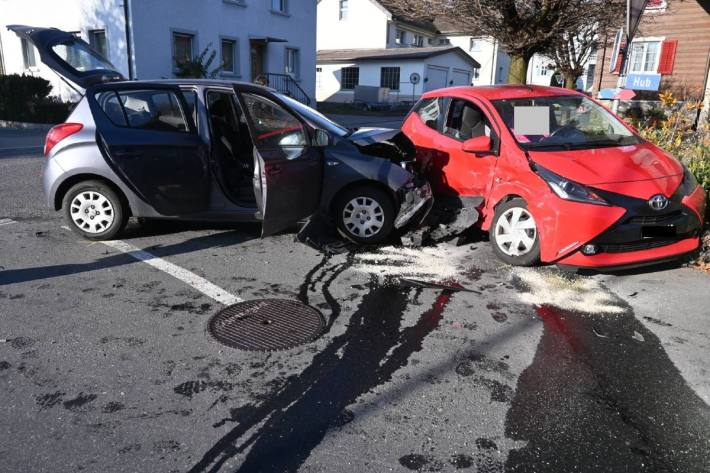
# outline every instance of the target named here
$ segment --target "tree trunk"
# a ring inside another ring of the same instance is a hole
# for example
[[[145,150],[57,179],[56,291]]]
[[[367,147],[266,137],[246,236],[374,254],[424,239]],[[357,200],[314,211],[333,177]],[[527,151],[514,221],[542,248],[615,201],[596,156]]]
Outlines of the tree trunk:
[[[575,88],[576,90],[576,85],[577,77],[575,76],[570,75],[566,75],[564,76],[565,80],[565,88],[574,90]]]
[[[525,84],[527,79],[527,75],[529,60],[529,58],[521,55],[511,55],[511,60],[509,68],[508,83],[513,84]]]

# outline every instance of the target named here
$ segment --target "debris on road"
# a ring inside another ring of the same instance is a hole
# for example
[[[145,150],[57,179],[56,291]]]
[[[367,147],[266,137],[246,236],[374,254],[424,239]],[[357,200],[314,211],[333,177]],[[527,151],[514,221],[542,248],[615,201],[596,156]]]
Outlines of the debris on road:
[[[482,292],[471,289],[465,287],[455,281],[433,282],[426,281],[408,278],[400,278],[400,285],[407,287],[422,288],[427,288],[451,291],[454,292],[468,292],[480,294]]]

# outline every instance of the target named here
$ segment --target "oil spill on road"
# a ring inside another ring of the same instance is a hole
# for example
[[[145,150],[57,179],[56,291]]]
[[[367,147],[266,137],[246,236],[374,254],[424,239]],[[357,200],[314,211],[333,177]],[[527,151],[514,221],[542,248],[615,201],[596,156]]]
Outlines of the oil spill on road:
[[[381,284],[373,276],[357,309],[350,319],[345,332],[337,336],[321,351],[315,354],[310,365],[299,374],[287,377],[277,392],[257,403],[230,409],[231,417],[223,422],[236,422],[237,426],[217,442],[190,471],[194,472],[217,471],[228,459],[245,452],[244,460],[237,471],[250,472],[296,472],[323,439],[330,428],[353,421],[354,415],[346,409],[362,395],[390,380],[396,371],[407,365],[411,355],[421,350],[424,339],[439,326],[444,309],[452,296],[449,291],[441,291],[432,306],[422,314],[414,325],[402,328],[403,317],[415,290],[392,284]],[[319,280],[328,303],[334,302],[327,289],[343,268],[337,266],[328,266],[325,258],[307,277],[300,294],[302,301],[307,302],[309,293]],[[336,304],[332,306],[330,325],[340,312],[340,307]]]
[[[528,442],[525,447],[511,451],[506,464],[506,472],[592,472],[611,471],[699,473],[710,471],[710,409],[689,386],[665,352],[659,339],[638,320],[630,306],[609,292],[621,309],[621,313],[598,315],[560,309],[550,305],[537,306],[535,310],[544,323],[543,334],[532,363],[521,375],[505,423],[506,437]]]
[[[83,407],[92,402],[98,397],[94,394],[86,394],[81,392],[74,398],[63,402],[64,407],[68,410],[75,411],[82,411]]]

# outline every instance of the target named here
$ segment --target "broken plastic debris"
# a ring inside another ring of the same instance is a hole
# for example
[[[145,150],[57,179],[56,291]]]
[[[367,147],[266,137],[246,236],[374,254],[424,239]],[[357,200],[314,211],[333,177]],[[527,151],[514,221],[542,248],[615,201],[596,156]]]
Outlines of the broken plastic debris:
[[[644,338],[639,332],[635,331],[634,331],[632,338],[638,341],[643,342],[646,340]]]

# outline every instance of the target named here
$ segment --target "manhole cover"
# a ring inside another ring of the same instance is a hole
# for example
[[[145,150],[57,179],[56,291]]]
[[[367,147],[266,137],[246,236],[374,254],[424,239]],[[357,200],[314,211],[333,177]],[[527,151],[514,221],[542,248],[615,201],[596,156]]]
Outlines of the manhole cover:
[[[297,301],[274,299],[266,299],[242,302],[226,307],[215,315],[208,323],[208,331],[219,342],[230,347],[244,350],[265,351],[288,349],[312,341],[322,333],[325,324],[322,316],[316,309]]]

